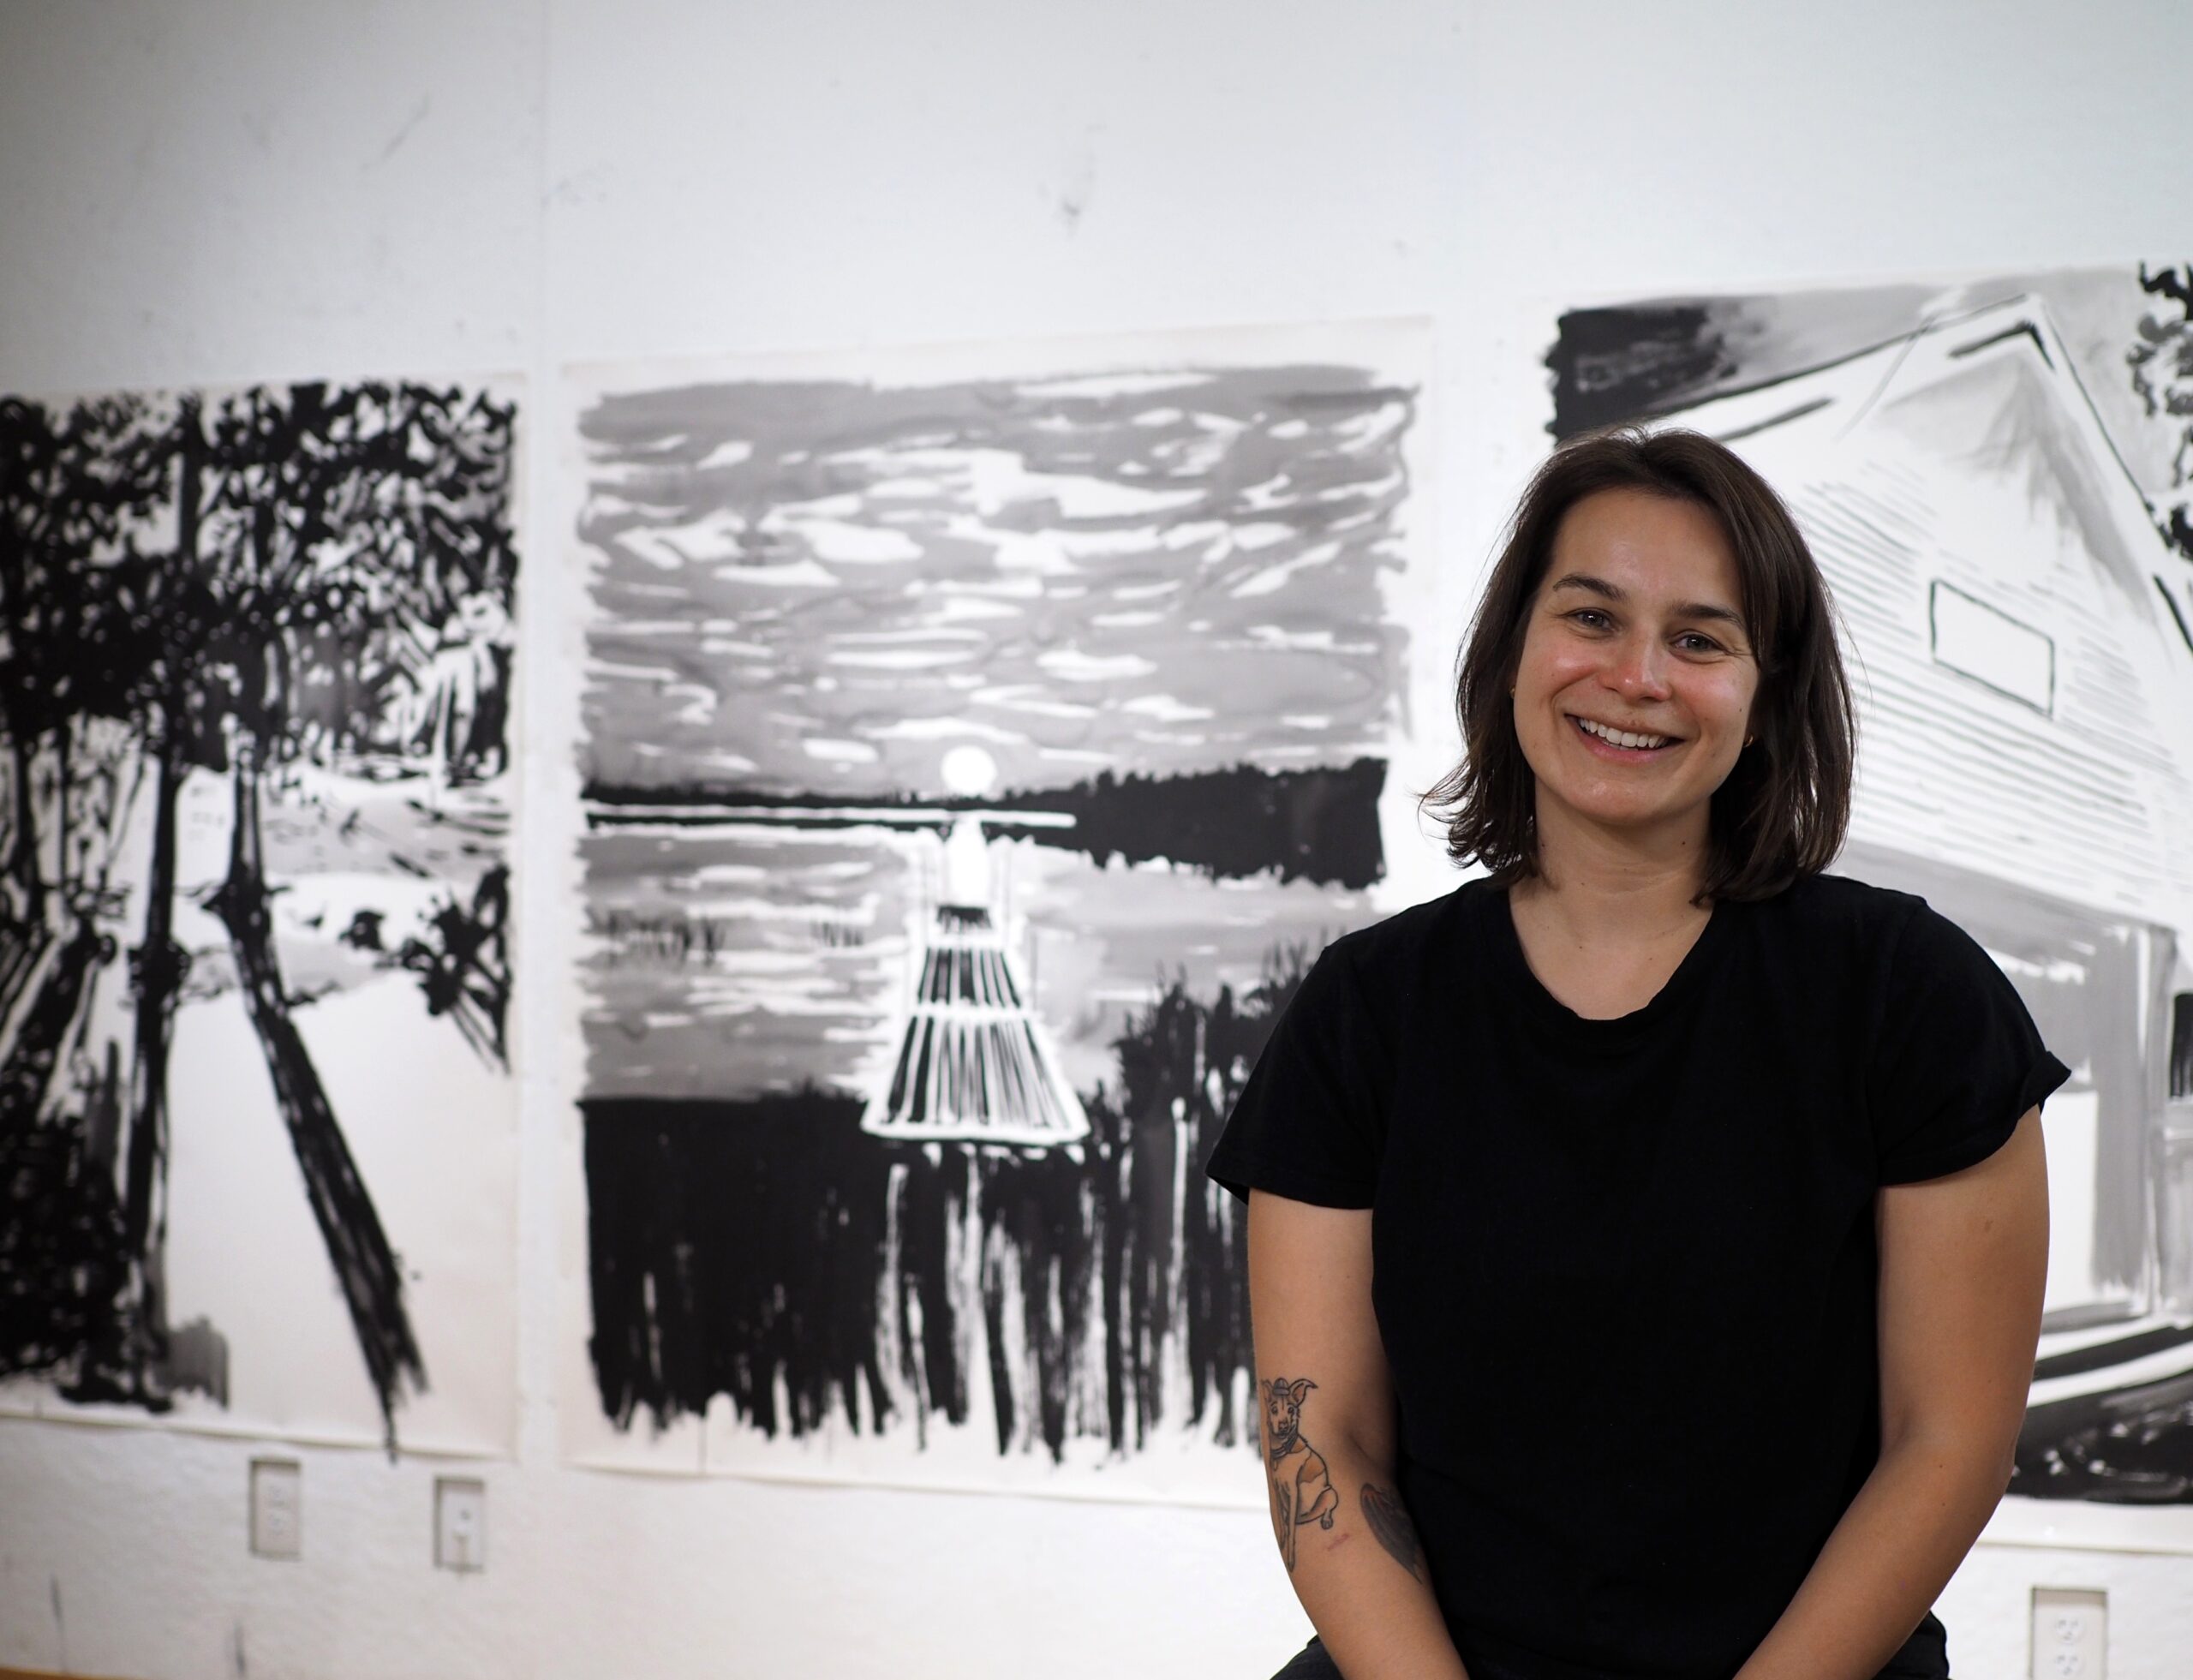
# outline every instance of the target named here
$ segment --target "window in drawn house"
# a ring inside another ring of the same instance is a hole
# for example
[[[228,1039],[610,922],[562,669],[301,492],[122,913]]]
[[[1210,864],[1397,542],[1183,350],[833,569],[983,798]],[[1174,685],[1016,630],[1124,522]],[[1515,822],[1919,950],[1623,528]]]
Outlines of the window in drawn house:
[[[2045,714],[2052,714],[2055,685],[2055,647],[2051,637],[2011,617],[1978,598],[1937,579],[1931,586],[1929,607],[1933,655],[1935,661]]]

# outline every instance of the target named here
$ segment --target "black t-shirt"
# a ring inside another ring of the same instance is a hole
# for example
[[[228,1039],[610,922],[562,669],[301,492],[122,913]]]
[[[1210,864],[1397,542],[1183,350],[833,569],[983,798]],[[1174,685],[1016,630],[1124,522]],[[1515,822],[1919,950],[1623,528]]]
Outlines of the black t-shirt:
[[[1970,1166],[2004,1144],[2021,1115],[2067,1078],[2000,970],[1968,936],[1915,897],[1818,876],[1763,902],[1721,904],[1665,987],[1642,1009],[1614,1020],[1581,1019],[1548,994],[1526,964],[1503,891],[1479,880],[1332,943],[1283,1013],[1209,1162],[1214,1179],[1318,1205],[1373,1209],[1374,1306],[1399,1404],[1401,1490],[1419,1528],[1444,1617],[1464,1659],[1533,1680],[1731,1675],[1772,1628],[1879,1455],[1874,1193]],[[1946,1676],[1940,1625],[1930,1617],[1885,1674]]]

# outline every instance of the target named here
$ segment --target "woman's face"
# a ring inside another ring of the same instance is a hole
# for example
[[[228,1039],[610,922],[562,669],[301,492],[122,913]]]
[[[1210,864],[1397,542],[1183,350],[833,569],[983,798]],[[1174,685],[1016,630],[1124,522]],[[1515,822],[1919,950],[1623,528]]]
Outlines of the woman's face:
[[[1578,825],[1644,843],[1687,841],[1702,849],[1710,825],[1710,798],[1736,763],[1748,733],[1760,674],[1742,619],[1736,561],[1715,516],[1695,504],[1625,488],[1598,492],[1573,505],[1557,529],[1547,571],[1526,619],[1512,704],[1520,744],[1534,774],[1540,840]]]

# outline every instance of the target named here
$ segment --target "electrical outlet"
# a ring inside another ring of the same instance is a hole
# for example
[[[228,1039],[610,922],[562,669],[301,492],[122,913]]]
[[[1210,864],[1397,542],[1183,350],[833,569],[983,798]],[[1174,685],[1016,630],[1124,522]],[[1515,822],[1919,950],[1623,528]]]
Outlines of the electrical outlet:
[[[468,1572],[485,1569],[486,1487],[481,1480],[446,1477],[435,1480],[434,1562],[438,1567]]]
[[[2034,1680],[2106,1680],[2106,1595],[2103,1591],[2035,1587],[2031,1592],[2031,1676]]]
[[[302,1465],[295,1460],[254,1459],[249,1467],[249,1516],[250,1548],[254,1554],[271,1558],[294,1559],[301,1557]]]

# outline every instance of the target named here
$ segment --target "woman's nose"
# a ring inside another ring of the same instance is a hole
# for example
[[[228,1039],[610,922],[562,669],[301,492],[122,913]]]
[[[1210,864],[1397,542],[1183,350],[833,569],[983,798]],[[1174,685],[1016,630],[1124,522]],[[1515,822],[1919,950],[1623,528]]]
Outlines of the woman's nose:
[[[1656,638],[1638,637],[1625,641],[1616,651],[1614,663],[1607,674],[1610,685],[1627,698],[1662,698],[1667,696],[1667,655]]]

